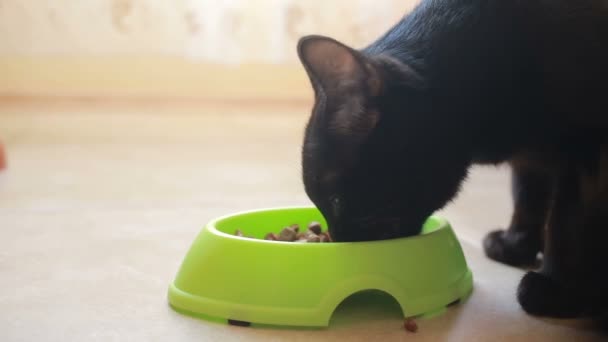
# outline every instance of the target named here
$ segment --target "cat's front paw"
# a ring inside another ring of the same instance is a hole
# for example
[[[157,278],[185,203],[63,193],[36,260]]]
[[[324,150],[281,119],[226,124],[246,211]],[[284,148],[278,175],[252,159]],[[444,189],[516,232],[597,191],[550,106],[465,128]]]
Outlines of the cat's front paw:
[[[514,266],[530,266],[537,264],[537,255],[540,249],[539,243],[531,241],[521,234],[515,234],[509,231],[502,230],[498,230],[488,233],[483,241],[483,245],[485,253],[488,257],[499,262]]]
[[[573,289],[567,289],[551,278],[541,273],[533,272],[528,272],[522,279],[519,285],[517,294],[518,300],[523,309],[529,314],[537,316],[542,316],[560,318],[571,318],[581,316],[583,304],[577,297],[577,291]]]

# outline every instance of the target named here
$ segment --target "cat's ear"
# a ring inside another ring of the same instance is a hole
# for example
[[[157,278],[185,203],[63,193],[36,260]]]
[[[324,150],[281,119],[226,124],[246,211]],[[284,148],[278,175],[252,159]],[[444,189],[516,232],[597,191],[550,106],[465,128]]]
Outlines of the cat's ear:
[[[299,40],[298,47],[298,55],[307,72],[317,96],[323,96],[331,103],[335,105],[336,109],[327,114],[327,128],[342,137],[358,140],[365,138],[375,126],[379,119],[377,111],[369,111],[366,105],[369,99],[379,93],[381,82],[370,61],[359,52],[331,38],[320,36],[307,36]]]
[[[371,65],[363,55],[357,51],[331,38],[313,35],[301,38],[298,44],[298,55],[315,89],[331,92],[342,85],[352,84],[358,82],[366,82],[372,92],[377,92],[379,87],[378,80]]]
[[[313,35],[304,37],[298,42],[298,55],[308,74],[316,91],[319,86],[324,91],[330,91],[334,89],[344,82],[351,82],[359,80],[364,76],[364,69],[358,52],[343,44],[333,39],[326,37]]]

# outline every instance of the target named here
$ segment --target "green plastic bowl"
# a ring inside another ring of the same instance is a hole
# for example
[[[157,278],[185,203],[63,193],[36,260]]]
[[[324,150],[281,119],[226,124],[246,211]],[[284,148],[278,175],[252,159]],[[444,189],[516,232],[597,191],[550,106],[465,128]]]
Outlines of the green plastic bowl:
[[[380,290],[395,298],[406,317],[436,313],[450,304],[467,296],[472,291],[472,275],[468,267],[460,245],[448,222],[438,217],[429,217],[421,234],[412,237],[370,242],[338,243],[296,243],[260,240],[270,231],[277,232],[283,227],[296,223],[304,228],[312,221],[319,221],[325,228],[327,223],[316,208],[284,208],[253,211],[231,215],[211,221],[199,234],[186,256],[168,293],[169,304],[177,311],[195,316],[273,325],[321,327],[328,326],[331,316],[340,303],[353,294],[367,290]],[[233,236],[236,228],[257,239]]]

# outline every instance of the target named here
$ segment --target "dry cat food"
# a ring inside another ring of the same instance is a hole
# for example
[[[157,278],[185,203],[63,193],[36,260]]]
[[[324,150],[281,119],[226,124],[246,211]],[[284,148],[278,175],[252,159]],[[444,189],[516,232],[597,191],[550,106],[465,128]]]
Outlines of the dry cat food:
[[[311,222],[305,232],[300,232],[300,227],[297,223],[284,228],[277,234],[272,232],[267,234],[263,239],[267,240],[306,243],[316,243],[333,242],[328,232],[322,232],[322,227],[320,223],[316,222]],[[242,230],[237,229],[234,235],[238,236],[252,238],[249,236],[244,236]]]
[[[418,328],[417,324],[413,318],[407,318],[404,322],[404,328],[409,332],[413,332],[413,333],[417,332]]]

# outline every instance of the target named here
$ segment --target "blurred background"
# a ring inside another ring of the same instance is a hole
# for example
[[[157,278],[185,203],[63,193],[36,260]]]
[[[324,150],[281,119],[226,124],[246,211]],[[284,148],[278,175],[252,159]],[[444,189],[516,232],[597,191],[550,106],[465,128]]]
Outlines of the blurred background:
[[[85,206],[124,207],[128,205],[151,209],[160,207],[203,208],[196,214],[197,226],[214,213],[203,210],[229,211],[259,206],[309,203],[300,181],[299,151],[304,127],[312,106],[312,89],[296,54],[297,40],[305,34],[322,34],[331,36],[355,47],[364,47],[393,25],[416,4],[413,0],[360,0],[354,1],[298,0],[54,0],[0,0],[0,142],[6,145],[9,174],[0,194],[0,208],[16,206],[73,209]]]
[[[307,98],[310,89],[297,60],[295,49],[297,41],[302,35],[314,33],[329,35],[355,47],[363,47],[391,26],[415,4],[415,0],[357,0],[353,1],[301,0],[91,0],[73,1],[1,0],[0,8],[0,96],[55,96],[102,97],[109,96],[213,99],[300,100]]]

